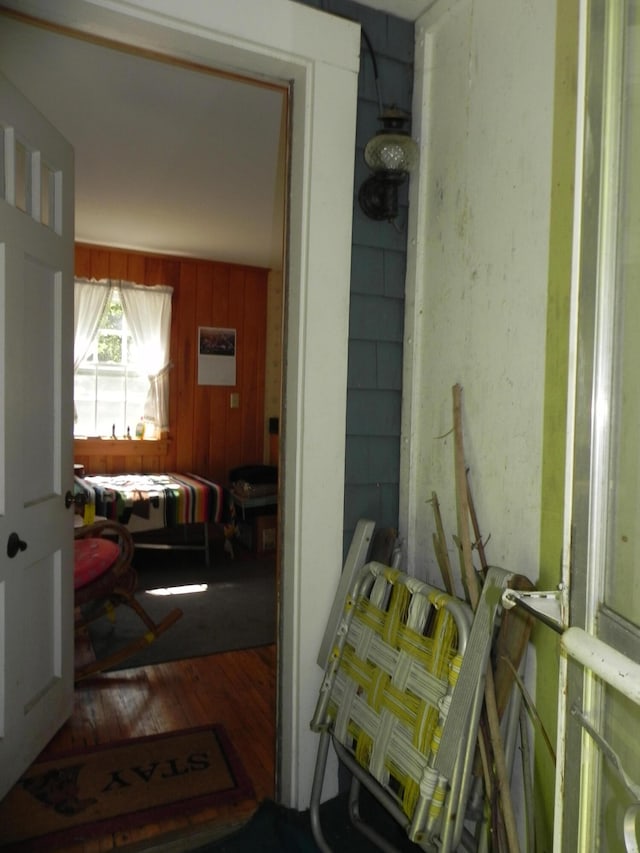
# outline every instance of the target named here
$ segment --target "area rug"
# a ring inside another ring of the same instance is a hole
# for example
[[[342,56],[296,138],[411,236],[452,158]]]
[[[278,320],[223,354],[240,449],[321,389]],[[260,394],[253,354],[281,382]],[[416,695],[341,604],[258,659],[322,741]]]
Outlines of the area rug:
[[[34,764],[0,804],[0,849],[5,850],[27,850],[64,849],[64,845],[81,843],[86,839],[143,825],[161,817],[168,818],[208,807],[251,799],[254,795],[250,782],[222,726],[216,725],[129,740],[80,750]]]
[[[144,557],[136,555],[139,583],[138,599],[154,620],[159,621],[176,606],[183,611],[183,616],[151,644],[119,664],[116,669],[136,667],[272,644],[276,639],[276,577],[274,560],[227,560],[207,567],[186,557],[152,556],[147,551]],[[138,616],[128,607],[120,606],[115,611],[115,620],[111,621],[105,617],[93,623],[90,628],[90,641],[97,659],[102,659],[146,632]],[[200,585],[207,588],[201,591],[167,595],[152,595],[148,591],[153,589],[170,590],[185,585]]]

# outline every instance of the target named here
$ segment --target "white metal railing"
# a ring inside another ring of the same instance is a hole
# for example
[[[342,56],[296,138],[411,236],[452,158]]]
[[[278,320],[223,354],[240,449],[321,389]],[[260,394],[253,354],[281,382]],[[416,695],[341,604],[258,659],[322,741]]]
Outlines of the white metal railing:
[[[502,596],[504,609],[519,606],[561,635],[561,647],[564,653],[606,684],[626,697],[640,707],[640,665],[597,637],[578,627],[566,627],[566,590],[560,589],[548,592],[505,590]],[[624,841],[627,853],[640,853],[636,828],[636,821],[640,811],[640,786],[632,780],[626,772],[619,756],[583,712],[578,703],[574,703],[570,710],[572,716],[590,736],[616,773],[633,801],[625,811],[623,822]]]

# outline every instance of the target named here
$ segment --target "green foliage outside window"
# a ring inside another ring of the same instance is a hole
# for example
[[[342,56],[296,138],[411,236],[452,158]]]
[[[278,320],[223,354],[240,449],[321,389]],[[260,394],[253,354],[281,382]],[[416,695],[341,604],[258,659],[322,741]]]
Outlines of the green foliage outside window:
[[[106,329],[122,329],[123,309],[122,304],[119,299],[116,298],[114,293],[114,296],[106,307],[101,318],[100,327]]]
[[[99,363],[113,363],[120,364],[124,361],[131,361],[135,354],[133,348],[133,336],[127,335],[127,353],[123,352],[123,343],[121,331],[123,327],[123,309],[122,304],[115,293],[113,299],[106,307],[100,322],[100,331],[97,342],[97,358]],[[114,334],[109,334],[106,330],[114,330]]]
[[[100,334],[98,340],[98,361],[102,363],[106,362],[119,363],[122,361],[122,338],[118,335],[110,335]]]

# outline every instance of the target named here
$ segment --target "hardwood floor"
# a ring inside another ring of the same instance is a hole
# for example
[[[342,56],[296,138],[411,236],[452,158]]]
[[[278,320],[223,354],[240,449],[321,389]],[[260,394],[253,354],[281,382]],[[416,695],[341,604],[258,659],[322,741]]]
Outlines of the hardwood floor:
[[[256,649],[224,653],[96,676],[76,685],[74,714],[47,747],[42,757],[50,757],[81,745],[105,744],[126,738],[154,734],[217,722],[224,726],[252,782],[256,800],[241,807],[224,807],[161,822],[130,831],[113,833],[88,843],[67,848],[75,853],[96,853],[113,849],[182,851],[192,849],[230,831],[246,821],[263,798],[274,798],[275,753],[276,648],[269,646]]]

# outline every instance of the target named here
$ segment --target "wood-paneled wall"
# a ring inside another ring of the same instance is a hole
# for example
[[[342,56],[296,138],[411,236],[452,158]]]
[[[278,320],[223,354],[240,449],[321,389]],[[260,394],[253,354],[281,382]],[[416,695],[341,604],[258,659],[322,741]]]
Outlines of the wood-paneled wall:
[[[227,481],[229,470],[237,465],[261,463],[264,459],[265,414],[264,397],[268,270],[209,261],[157,255],[80,244],[76,247],[75,270],[77,277],[121,279],[147,285],[163,284],[173,286],[171,335],[170,426],[168,440],[164,442],[129,441],[125,447],[120,443],[127,440],[75,441],[75,462],[84,465],[86,474],[108,474],[159,471],[191,471],[223,483]],[[198,326],[236,328],[236,386],[201,386],[197,384]],[[239,394],[239,408],[230,408],[231,393]]]

